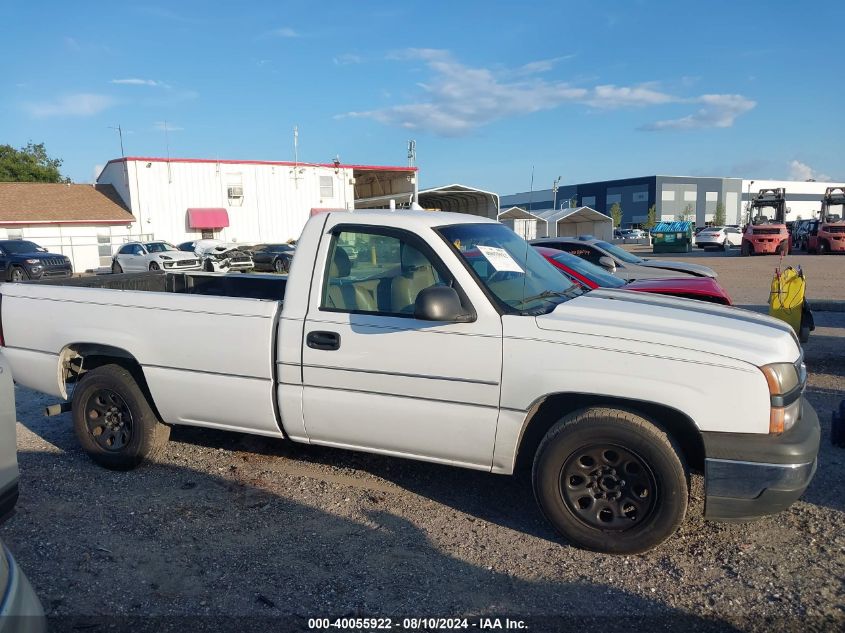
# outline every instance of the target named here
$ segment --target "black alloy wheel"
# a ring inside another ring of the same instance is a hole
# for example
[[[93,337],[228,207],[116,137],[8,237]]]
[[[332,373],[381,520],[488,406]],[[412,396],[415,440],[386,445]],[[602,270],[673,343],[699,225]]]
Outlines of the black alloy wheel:
[[[89,396],[85,408],[85,417],[89,433],[98,446],[107,451],[119,451],[128,445],[132,438],[133,426],[133,419],[132,414],[128,406],[121,396],[111,390],[103,388],[95,391]]]
[[[563,466],[560,476],[560,491],[563,501],[576,518],[591,527],[606,531],[624,531],[645,521],[650,515],[657,500],[657,484],[649,466],[639,455],[623,447],[611,444],[598,444],[585,447],[573,453]]]
[[[17,283],[21,282],[25,280],[26,276],[22,268],[16,266],[12,268],[10,279],[12,282]]]
[[[160,270],[160,265],[156,262],[154,261],[150,263],[149,268],[150,271],[155,271]]]

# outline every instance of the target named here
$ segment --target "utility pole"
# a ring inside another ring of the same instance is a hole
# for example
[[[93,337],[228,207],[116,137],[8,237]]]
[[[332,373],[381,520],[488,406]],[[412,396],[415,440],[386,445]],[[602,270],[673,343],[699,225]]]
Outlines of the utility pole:
[[[562,177],[558,176],[553,182],[553,204],[552,209],[558,209],[556,204],[558,189],[558,185]]]
[[[531,170],[530,185],[529,198],[527,207],[530,212],[533,199],[533,193],[534,171],[534,166],[533,164]]]
[[[408,160],[408,167],[414,167],[416,164],[416,141],[412,139],[408,141],[408,152],[407,156]]]
[[[116,126],[109,126],[109,128],[117,131],[119,135],[121,152],[121,158],[123,159],[124,171],[124,183],[127,188],[128,186],[128,167],[125,158],[124,146],[122,132],[122,128],[120,124]]]

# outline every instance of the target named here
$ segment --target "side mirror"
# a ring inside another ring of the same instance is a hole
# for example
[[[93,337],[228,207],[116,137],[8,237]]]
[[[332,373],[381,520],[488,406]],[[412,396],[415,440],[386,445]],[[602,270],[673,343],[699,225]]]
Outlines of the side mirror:
[[[474,320],[475,315],[467,312],[463,307],[459,296],[454,288],[446,286],[431,286],[420,291],[416,298],[414,308],[414,317],[420,320],[450,322],[470,322]]]
[[[609,272],[614,273],[616,270],[616,264],[614,260],[606,255],[599,258],[599,264]]]

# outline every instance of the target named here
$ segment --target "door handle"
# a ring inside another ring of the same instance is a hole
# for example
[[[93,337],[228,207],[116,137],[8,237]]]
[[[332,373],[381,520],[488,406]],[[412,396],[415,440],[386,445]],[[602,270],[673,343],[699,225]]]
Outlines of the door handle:
[[[338,350],[340,346],[340,336],[338,333],[326,331],[312,331],[307,335],[306,342],[307,346],[313,349],[331,351]]]

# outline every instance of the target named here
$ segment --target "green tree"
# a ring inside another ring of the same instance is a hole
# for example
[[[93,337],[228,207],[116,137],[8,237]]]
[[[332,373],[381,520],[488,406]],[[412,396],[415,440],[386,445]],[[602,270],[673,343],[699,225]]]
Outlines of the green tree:
[[[64,183],[71,182],[69,178],[62,175],[60,170],[63,160],[49,156],[43,143],[35,144],[30,142],[18,150],[9,145],[0,145],[0,182],[35,182]]]
[[[622,210],[621,206],[618,202],[614,202],[611,207],[610,214],[613,221],[613,225],[616,229],[621,226],[622,218]]]
[[[683,212],[676,215],[676,221],[694,221],[694,209],[692,204],[687,204]]]
[[[718,202],[716,206],[714,221],[714,226],[723,226],[726,221],[726,213],[725,208],[722,202]]]
[[[656,209],[655,204],[648,208],[647,220],[643,226],[645,229],[650,231],[657,223],[656,213]]]

